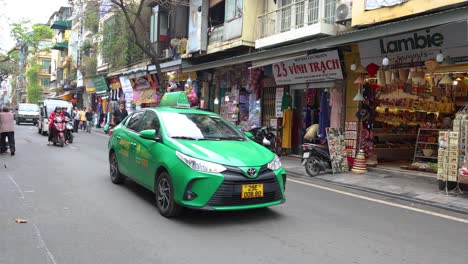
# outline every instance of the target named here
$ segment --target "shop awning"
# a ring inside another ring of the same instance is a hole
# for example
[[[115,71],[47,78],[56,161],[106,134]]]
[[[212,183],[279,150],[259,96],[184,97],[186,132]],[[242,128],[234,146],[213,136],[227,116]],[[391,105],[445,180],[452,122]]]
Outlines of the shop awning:
[[[257,52],[205,63],[193,65],[183,65],[182,70],[184,72],[197,71],[244,63],[277,58],[301,52],[305,52],[311,50],[319,50],[336,47],[367,40],[390,36],[422,29],[466,20],[468,16],[468,6],[467,6],[416,17],[374,26],[367,28],[346,32],[336,36],[331,36],[302,42],[296,44],[288,45]]]
[[[68,42],[56,42],[52,47],[51,49],[60,50],[64,50],[68,48]]]
[[[49,27],[52,29],[57,29],[62,30],[71,29],[72,25],[72,21],[55,20],[51,26]]]
[[[249,68],[256,68],[261,67],[288,60],[299,58],[307,56],[307,53],[305,52],[299,52],[301,53],[292,54],[278,57],[261,60],[255,61],[252,62],[252,66]]]

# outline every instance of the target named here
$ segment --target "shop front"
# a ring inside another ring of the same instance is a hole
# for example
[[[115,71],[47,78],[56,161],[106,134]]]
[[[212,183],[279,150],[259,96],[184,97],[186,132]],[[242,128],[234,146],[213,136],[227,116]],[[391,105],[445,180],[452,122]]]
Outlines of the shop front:
[[[442,131],[460,130],[463,125],[458,120],[466,116],[460,114],[467,103],[468,81],[468,53],[467,22],[459,22],[426,29],[418,31],[359,43],[359,56],[361,63],[354,71],[357,77],[354,82],[356,95],[347,96],[346,104],[358,106],[353,115],[347,115],[347,122],[357,121],[359,125],[356,148],[363,149],[367,158],[380,166],[390,168],[401,168],[436,173],[441,162],[439,136]],[[462,140],[459,155],[455,159],[464,160],[464,143]]]
[[[342,127],[342,117],[343,93],[344,87],[343,80],[344,76],[339,55],[338,50],[330,50],[301,57],[273,64],[273,74],[276,84],[284,87],[282,91],[282,99],[276,98],[277,102],[277,111],[281,111],[282,123],[282,144],[283,154],[301,154],[302,149],[301,146],[304,141],[304,137],[309,128],[313,127],[318,130],[318,138],[309,138],[308,141],[320,140],[325,141],[327,136],[326,129],[331,127],[338,129]]]

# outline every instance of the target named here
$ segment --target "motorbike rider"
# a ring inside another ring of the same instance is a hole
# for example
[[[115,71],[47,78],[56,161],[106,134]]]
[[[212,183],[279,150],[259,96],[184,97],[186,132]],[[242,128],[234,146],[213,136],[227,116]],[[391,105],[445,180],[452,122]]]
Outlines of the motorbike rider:
[[[71,117],[70,113],[67,112],[67,107],[62,107],[62,111],[65,117],[69,119],[71,119]]]
[[[54,112],[52,112],[48,119],[49,119],[49,131],[48,142],[49,146],[52,142],[53,134],[53,127],[55,120],[56,117],[59,116],[64,120],[65,120],[65,116],[63,112],[62,111],[61,107],[57,106]]]

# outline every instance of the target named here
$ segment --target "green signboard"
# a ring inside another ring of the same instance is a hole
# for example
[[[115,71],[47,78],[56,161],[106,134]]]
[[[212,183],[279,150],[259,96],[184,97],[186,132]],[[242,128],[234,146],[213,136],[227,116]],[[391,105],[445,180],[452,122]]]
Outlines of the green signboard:
[[[108,89],[108,86],[106,81],[102,75],[98,75],[93,77],[92,76],[92,80],[96,90],[96,94],[99,94],[106,93]]]
[[[161,99],[160,106],[164,106],[181,107],[190,107],[190,103],[185,93],[186,92],[169,92],[164,94],[163,98]]]

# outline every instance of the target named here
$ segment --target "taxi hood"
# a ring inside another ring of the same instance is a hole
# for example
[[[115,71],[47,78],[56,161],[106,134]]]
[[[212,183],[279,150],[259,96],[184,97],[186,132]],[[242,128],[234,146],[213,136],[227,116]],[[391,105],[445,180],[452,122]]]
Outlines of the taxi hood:
[[[269,150],[253,141],[249,140],[240,141],[234,140],[187,140],[171,139],[172,142],[178,151],[182,152],[182,153],[195,158],[228,166],[242,167],[253,166],[262,166],[272,161],[275,155]]]

